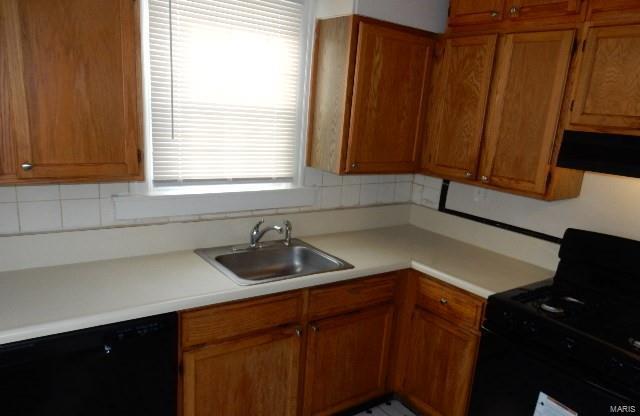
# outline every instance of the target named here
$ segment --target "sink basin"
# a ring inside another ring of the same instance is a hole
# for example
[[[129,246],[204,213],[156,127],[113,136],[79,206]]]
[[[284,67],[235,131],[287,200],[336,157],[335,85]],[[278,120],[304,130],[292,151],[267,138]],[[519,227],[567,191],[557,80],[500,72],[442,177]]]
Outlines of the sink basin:
[[[275,242],[265,243],[262,247],[253,249],[247,248],[228,247],[208,249],[199,249],[195,251],[202,258],[240,285],[250,285],[292,278],[309,275],[353,268],[351,264],[322,251],[298,239],[293,239],[290,245],[286,246],[281,242]]]

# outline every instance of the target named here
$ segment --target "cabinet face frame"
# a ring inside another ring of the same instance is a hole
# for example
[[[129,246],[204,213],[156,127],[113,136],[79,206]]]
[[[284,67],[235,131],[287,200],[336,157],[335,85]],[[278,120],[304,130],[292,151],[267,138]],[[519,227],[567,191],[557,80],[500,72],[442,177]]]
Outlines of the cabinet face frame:
[[[579,56],[579,64],[577,68],[577,80],[574,87],[570,121],[571,125],[585,126],[589,128],[614,132],[627,129],[636,130],[640,129],[640,114],[634,115],[588,113],[587,105],[594,75],[595,66],[598,58],[599,46],[599,41],[603,39],[621,39],[634,37],[640,45],[640,24],[634,25],[589,25],[586,29],[586,35]],[[637,85],[635,90],[640,92],[640,86]],[[624,96],[620,100],[629,101]],[[636,107],[640,109],[640,104]],[[640,50],[637,55],[640,56]]]
[[[515,33],[508,34],[501,38],[492,89],[485,132],[480,171],[484,183],[508,190],[514,190],[533,194],[544,195],[547,189],[548,176],[550,171],[556,137],[565,90],[568,72],[572,56],[575,34],[575,29],[554,31]],[[541,149],[533,182],[505,175],[496,175],[494,171],[497,161],[497,148],[504,145],[501,141],[505,121],[514,122],[508,118],[510,109],[506,107],[506,98],[509,93],[512,63],[515,42],[544,42],[547,41],[558,42],[557,62],[552,84],[549,88],[552,92],[545,104],[545,115],[542,126],[542,136],[535,150]]]
[[[487,106],[493,72],[494,61],[498,34],[482,35],[458,36],[445,39],[442,54],[435,65],[432,78],[432,90],[430,96],[425,140],[422,167],[428,172],[449,177],[471,180],[476,179],[484,130]],[[445,136],[444,132],[446,123],[459,123],[447,110],[458,101],[452,91],[450,78],[457,74],[452,74],[453,67],[454,51],[456,47],[476,47],[484,49],[485,56],[480,67],[473,66],[472,70],[478,67],[478,72],[482,71],[475,85],[478,93],[474,109],[465,108],[463,112],[474,114],[475,119],[471,125],[465,143],[473,148],[468,151],[469,159],[464,167],[449,166],[440,162],[439,155],[440,146],[446,141],[454,142],[457,138]]]
[[[7,0],[2,2],[0,13],[2,20],[11,23],[6,25],[2,34],[6,43],[6,52],[12,57],[9,69],[11,104],[9,109],[11,121],[13,125],[11,137],[0,137],[3,141],[8,140],[15,142],[15,166],[12,174],[0,176],[0,183],[13,183],[92,182],[110,180],[142,179],[141,159],[139,150],[142,146],[142,115],[139,12],[139,3],[131,0],[117,0],[118,14],[120,21],[118,33],[120,54],[112,57],[121,65],[122,87],[117,92],[122,110],[122,114],[114,113],[118,118],[117,123],[121,124],[122,136],[114,137],[101,137],[98,146],[106,146],[110,140],[117,140],[122,149],[121,157],[112,161],[96,162],[85,161],[75,155],[73,160],[35,160],[33,123],[37,123],[33,97],[28,97],[39,92],[28,92],[35,87],[34,80],[29,78],[29,74],[24,57],[27,48],[25,30],[21,25],[23,21],[18,0]],[[56,147],[73,146],[74,141],[82,140],[83,137],[56,137]],[[37,111],[40,117],[52,118],[56,108],[45,109],[41,108]],[[30,163],[33,167],[27,170],[21,168],[21,163]],[[70,124],[71,115],[67,115],[63,123]],[[51,138],[41,146],[51,147]],[[89,87],[96,91],[97,86],[92,83]],[[114,94],[108,89],[100,93]],[[43,59],[41,55],[35,55],[37,59]],[[29,7],[26,2],[20,6]],[[68,130],[76,127],[65,126]]]

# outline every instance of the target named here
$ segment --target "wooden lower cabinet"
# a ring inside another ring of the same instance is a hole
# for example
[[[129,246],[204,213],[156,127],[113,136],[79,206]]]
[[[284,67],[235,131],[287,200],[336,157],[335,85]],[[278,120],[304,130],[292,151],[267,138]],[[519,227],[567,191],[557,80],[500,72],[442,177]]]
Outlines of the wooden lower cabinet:
[[[185,352],[183,356],[183,416],[284,415],[296,415],[298,407],[299,367],[301,348],[300,329],[293,327],[282,329],[276,329],[268,333],[212,345]]]
[[[307,351],[305,382],[304,415],[329,415],[386,393],[386,378],[393,317],[393,305],[385,305],[342,316],[327,319],[310,324]]]
[[[331,415],[392,392],[398,393],[417,410],[429,415],[456,416],[465,414],[469,395],[480,333],[478,329],[485,301],[468,293],[416,272],[403,271],[302,290],[181,312],[181,416],[300,415]]]
[[[405,374],[402,387],[402,392],[413,407],[427,415],[461,416],[466,414],[480,335],[463,329],[418,307],[414,313],[411,325],[411,340]]]

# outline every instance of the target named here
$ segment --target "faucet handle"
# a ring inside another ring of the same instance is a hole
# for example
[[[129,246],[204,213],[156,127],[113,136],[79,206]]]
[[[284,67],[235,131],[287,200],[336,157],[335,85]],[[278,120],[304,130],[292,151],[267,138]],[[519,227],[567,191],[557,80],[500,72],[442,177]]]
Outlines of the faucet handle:
[[[285,235],[284,244],[287,246],[289,246],[291,242],[292,229],[292,225],[290,221],[285,219],[283,223]]]

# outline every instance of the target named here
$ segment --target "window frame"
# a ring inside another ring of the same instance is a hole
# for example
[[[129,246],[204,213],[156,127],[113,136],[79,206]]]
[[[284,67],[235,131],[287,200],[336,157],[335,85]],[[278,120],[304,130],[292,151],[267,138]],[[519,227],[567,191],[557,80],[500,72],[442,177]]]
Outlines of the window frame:
[[[249,182],[244,180],[224,182],[213,180],[207,182],[170,185],[159,185],[155,183],[153,175],[153,148],[150,74],[151,75],[149,30],[149,0],[140,0],[141,37],[142,85],[144,132],[144,144],[145,150],[143,154],[145,177],[144,184],[140,183],[132,187],[135,193],[150,195],[189,195],[216,194],[230,192],[243,192],[249,183],[252,189],[270,190],[303,187],[304,179],[307,139],[308,112],[313,42],[315,27],[315,12],[316,0],[290,0],[303,4],[303,18],[302,25],[303,29],[300,34],[300,41],[301,49],[299,59],[302,77],[298,80],[298,108],[296,124],[297,135],[296,139],[294,173],[292,181],[274,181],[262,180],[254,182]]]

